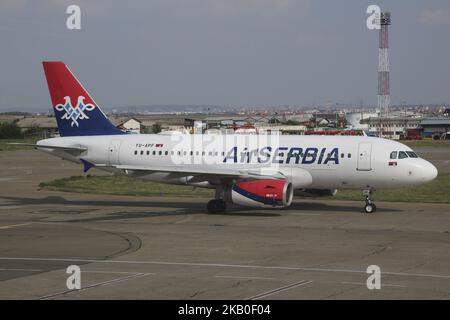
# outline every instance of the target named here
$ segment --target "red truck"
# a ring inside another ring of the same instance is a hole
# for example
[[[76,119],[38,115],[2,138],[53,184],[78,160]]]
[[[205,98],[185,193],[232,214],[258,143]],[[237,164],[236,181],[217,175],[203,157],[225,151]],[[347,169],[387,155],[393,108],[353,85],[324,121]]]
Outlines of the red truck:
[[[404,134],[402,134],[400,135],[400,139],[405,140],[421,140],[422,138],[420,131],[421,130],[415,129],[407,129]]]

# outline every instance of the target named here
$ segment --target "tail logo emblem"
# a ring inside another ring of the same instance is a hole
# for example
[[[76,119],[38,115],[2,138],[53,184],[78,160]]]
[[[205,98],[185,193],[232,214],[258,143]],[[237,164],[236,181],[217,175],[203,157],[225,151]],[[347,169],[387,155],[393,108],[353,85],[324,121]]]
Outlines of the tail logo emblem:
[[[77,105],[74,107],[72,106],[70,97],[65,95],[64,100],[64,104],[57,104],[54,108],[58,111],[65,111],[65,114],[60,118],[63,119],[72,120],[71,124],[72,128],[75,124],[79,128],[79,124],[78,120],[89,119],[89,118],[85,111],[92,111],[95,107],[95,105],[89,103],[84,105],[85,96],[79,96],[78,98]]]

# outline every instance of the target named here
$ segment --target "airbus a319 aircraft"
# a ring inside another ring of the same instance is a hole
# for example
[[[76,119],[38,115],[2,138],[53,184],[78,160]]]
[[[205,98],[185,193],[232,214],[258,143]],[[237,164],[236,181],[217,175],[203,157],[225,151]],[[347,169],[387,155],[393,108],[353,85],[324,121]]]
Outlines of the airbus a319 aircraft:
[[[226,135],[192,134],[169,135],[157,134],[126,134],[113,125],[81,84],[63,62],[56,61],[43,64],[53,107],[57,121],[60,137],[41,140],[34,146],[38,149],[67,160],[82,164],[85,172],[93,167],[118,174],[147,180],[215,189],[215,199],[208,201],[207,211],[212,213],[224,212],[228,203],[251,207],[283,208],[291,205],[294,194],[303,195],[327,196],[334,195],[338,189],[363,189],[362,197],[365,201],[364,212],[371,213],[376,210],[372,195],[376,189],[414,186],[426,183],[436,178],[438,172],[434,165],[420,157],[407,146],[397,142],[380,138],[363,136],[243,135],[238,134]]]

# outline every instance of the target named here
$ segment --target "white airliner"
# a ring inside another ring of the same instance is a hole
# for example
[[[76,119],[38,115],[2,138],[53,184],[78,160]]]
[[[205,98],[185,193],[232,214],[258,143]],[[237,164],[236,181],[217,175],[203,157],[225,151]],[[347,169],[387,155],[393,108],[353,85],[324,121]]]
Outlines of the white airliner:
[[[125,134],[113,126],[88,93],[63,62],[43,62],[44,69],[61,137],[41,140],[34,147],[58,157],[82,164],[85,172],[93,167],[118,174],[146,180],[216,189],[215,198],[207,203],[207,210],[211,213],[225,212],[227,202],[250,207],[282,208],[290,205],[294,194],[324,196],[334,195],[337,189],[361,189],[365,200],[364,212],[372,214],[376,209],[372,196],[374,190],[381,188],[393,188],[419,185],[433,180],[438,174],[437,169],[429,162],[419,157],[408,147],[398,142],[379,138],[362,136],[242,135],[194,135]]]

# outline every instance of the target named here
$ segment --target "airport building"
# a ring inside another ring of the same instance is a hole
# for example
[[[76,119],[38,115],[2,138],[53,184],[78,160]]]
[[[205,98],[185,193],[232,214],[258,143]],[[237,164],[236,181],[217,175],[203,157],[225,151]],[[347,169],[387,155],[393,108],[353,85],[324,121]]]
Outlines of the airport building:
[[[392,139],[398,139],[407,132],[407,130],[415,129],[419,129],[421,124],[422,118],[404,117],[371,117],[366,119],[361,120],[361,124],[366,124],[368,127],[369,134],[375,136],[380,136]]]
[[[138,134],[142,132],[142,121],[139,120],[134,117],[129,118],[129,117],[125,118],[119,118],[111,119],[114,125],[118,128],[125,132],[130,133]]]
[[[58,130],[56,120],[54,117],[42,116],[32,116],[30,117],[24,117],[20,119],[15,120],[17,124],[21,129],[23,133],[38,136],[43,139],[52,137],[58,134]]]
[[[368,131],[369,127],[368,123],[361,123],[361,120],[371,118],[375,118],[379,117],[379,113],[373,112],[348,112],[345,114],[347,122],[347,127],[352,130],[361,130]]]
[[[441,136],[444,133],[450,132],[450,118],[447,118],[443,117],[445,118],[427,118],[422,120],[420,124],[420,125],[422,129],[422,135],[425,137]]]

